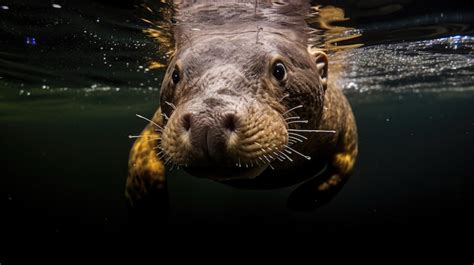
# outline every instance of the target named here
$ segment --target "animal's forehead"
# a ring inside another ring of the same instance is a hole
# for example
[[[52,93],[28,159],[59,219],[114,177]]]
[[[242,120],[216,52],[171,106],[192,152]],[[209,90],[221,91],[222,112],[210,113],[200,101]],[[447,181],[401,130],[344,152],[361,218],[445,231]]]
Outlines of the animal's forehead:
[[[276,51],[276,46],[271,42],[266,41],[265,45],[262,45],[263,38],[260,38],[260,42],[257,38],[256,34],[250,35],[249,33],[241,36],[211,36],[207,38],[201,38],[187,44],[187,48],[181,50],[185,51],[182,56],[199,53],[201,55],[220,57],[232,56],[237,53],[241,56],[248,54],[253,54],[266,53]]]
[[[215,34],[201,37],[187,42],[177,55],[179,60],[187,63],[200,64],[217,60],[231,60],[236,63],[243,62],[250,60],[269,58],[276,55],[291,56],[292,53],[301,53],[301,49],[305,50],[303,46],[298,45],[287,40],[282,36],[273,33],[259,32],[235,34],[229,33]]]

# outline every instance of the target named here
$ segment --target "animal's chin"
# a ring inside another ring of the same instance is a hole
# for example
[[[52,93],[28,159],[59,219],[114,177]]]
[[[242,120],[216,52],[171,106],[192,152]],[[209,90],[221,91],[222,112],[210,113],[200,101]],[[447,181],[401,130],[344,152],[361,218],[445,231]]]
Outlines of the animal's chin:
[[[206,178],[218,181],[221,181],[235,179],[250,179],[254,178],[258,176],[267,169],[268,165],[264,166],[256,167],[225,167],[209,166],[205,167],[193,166],[185,167],[185,170],[190,174],[197,177]]]

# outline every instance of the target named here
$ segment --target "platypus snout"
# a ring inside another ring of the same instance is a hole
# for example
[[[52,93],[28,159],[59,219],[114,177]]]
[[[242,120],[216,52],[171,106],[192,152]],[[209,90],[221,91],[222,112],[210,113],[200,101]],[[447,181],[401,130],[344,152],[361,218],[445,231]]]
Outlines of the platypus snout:
[[[281,113],[272,108],[267,104],[261,104],[254,100],[245,100],[227,95],[221,99],[210,100],[197,98],[186,102],[182,102],[170,109],[165,110],[167,121],[164,126],[159,148],[166,161],[181,166],[186,170],[194,175],[200,175],[214,179],[241,178],[254,177],[276,159],[283,155],[283,151],[288,143],[288,135],[287,126]]]
[[[194,161],[204,164],[219,162],[224,162],[229,160],[229,146],[231,143],[230,139],[238,130],[238,119],[235,113],[229,113],[225,114],[204,112],[199,113],[193,112],[187,112],[181,116],[181,125],[182,137],[188,137],[192,149],[194,149]]]

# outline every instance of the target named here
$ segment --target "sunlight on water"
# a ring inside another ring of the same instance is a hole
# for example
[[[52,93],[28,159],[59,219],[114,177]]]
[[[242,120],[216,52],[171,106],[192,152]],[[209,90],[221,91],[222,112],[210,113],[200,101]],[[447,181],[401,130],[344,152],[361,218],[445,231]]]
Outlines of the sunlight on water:
[[[340,76],[339,83],[345,90],[361,92],[381,91],[404,92],[442,92],[446,91],[457,92],[470,91],[474,90],[474,37],[466,36],[455,36],[431,40],[370,46],[334,54],[333,63],[343,65],[344,70]]]
[[[364,44],[361,43],[357,43],[357,39],[361,36],[360,30],[350,27],[338,25],[342,22],[349,21],[350,17],[346,17],[344,10],[340,8],[332,6],[314,6],[312,8],[313,12],[307,19],[308,26],[310,27],[310,36],[309,43],[312,48],[318,48],[329,52],[333,52],[360,47]],[[348,44],[343,44],[346,42],[355,39],[356,43]]]
[[[172,53],[172,42],[169,31],[171,20],[172,10],[169,4],[156,3],[157,6],[145,6],[139,9],[143,24],[139,26],[131,24],[122,25],[110,19],[101,19],[95,15],[90,23],[82,17],[76,21],[70,17],[47,18],[46,25],[57,25],[62,21],[74,28],[60,29],[57,33],[64,34],[63,40],[53,43],[58,37],[39,27],[33,31],[21,26],[7,31],[10,38],[2,41],[5,48],[0,54],[0,85],[18,90],[17,95],[26,97],[34,95],[61,93],[78,90],[85,95],[96,92],[113,92],[119,96],[121,91],[154,91],[159,89],[163,66]],[[307,20],[311,29],[310,43],[314,43],[311,47],[326,50],[331,56],[332,73],[336,75],[338,84],[347,91],[364,93],[373,91],[416,92],[468,91],[473,90],[473,77],[474,37],[458,35],[436,39],[362,46],[361,33],[370,30],[341,26],[342,22],[350,21],[343,9],[332,6],[315,6]],[[117,25],[119,29],[135,34],[135,39],[128,37],[119,31],[109,32],[99,24]],[[13,45],[17,38],[23,38],[23,46]],[[63,9],[70,12],[57,4],[53,4],[53,9]],[[9,6],[1,6],[5,13],[10,11]],[[70,57],[70,53],[78,53],[79,56]]]
[[[378,91],[405,92],[461,92],[474,90],[474,37],[468,36],[454,36],[446,38],[402,43],[376,45],[363,47],[356,49],[345,49],[331,54],[331,61],[332,69],[337,72],[339,86],[350,93],[355,92],[364,93]],[[142,93],[157,91],[159,86],[142,85],[134,87],[126,86],[111,86],[99,84],[93,84],[74,92],[85,95],[96,92],[110,92],[119,95],[121,90],[134,91]],[[17,95],[26,96],[44,94],[65,93],[72,88],[45,85],[31,86],[25,89],[21,85]],[[137,71],[145,73],[150,71],[148,67],[138,66]]]

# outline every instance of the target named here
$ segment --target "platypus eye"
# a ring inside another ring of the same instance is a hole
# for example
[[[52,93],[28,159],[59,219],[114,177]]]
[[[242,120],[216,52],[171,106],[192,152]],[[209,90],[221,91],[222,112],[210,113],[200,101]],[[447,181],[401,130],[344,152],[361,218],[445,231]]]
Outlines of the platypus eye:
[[[278,62],[273,65],[272,73],[275,78],[280,81],[283,80],[286,76],[286,69],[283,63],[279,62]]]
[[[178,69],[174,69],[174,71],[172,73],[172,80],[175,85],[180,81],[180,76],[179,71]]]

